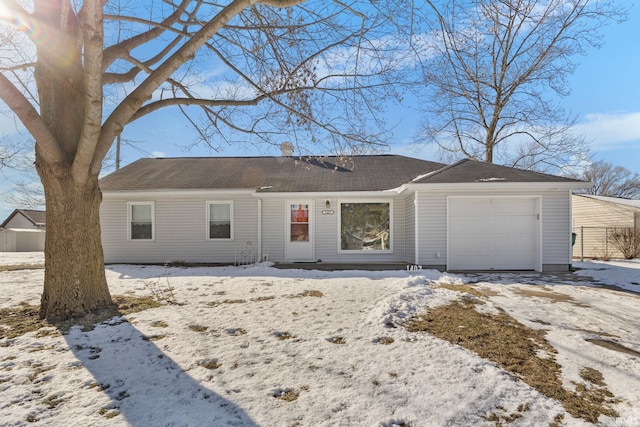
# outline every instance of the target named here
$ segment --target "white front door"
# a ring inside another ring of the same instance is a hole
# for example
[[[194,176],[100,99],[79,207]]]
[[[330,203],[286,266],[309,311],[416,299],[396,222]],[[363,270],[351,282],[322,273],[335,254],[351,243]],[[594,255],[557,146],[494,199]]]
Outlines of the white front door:
[[[286,261],[310,262],[314,261],[313,238],[313,215],[312,202],[299,200],[297,201],[291,201],[286,204],[286,210],[285,214],[287,218],[285,241],[286,255],[285,253]]]

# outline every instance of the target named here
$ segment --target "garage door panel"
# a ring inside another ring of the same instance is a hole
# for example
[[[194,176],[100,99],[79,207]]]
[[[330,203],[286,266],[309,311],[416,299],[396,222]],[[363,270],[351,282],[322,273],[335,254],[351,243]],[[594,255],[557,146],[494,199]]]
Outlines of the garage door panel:
[[[532,215],[530,216],[507,216],[495,220],[495,228],[499,233],[502,229],[505,233],[507,231],[511,232],[514,230],[518,230],[519,234],[521,233],[532,232],[535,228],[535,219]]]
[[[491,224],[487,224],[482,222],[472,222],[474,221],[460,219],[454,219],[449,222],[449,226],[453,229],[457,230],[457,232],[461,237],[466,235],[483,236],[489,237],[491,234],[490,228],[492,228]]]
[[[531,214],[535,207],[535,200],[531,199],[491,199],[492,213],[497,216],[526,215]]]
[[[465,202],[464,200],[451,200],[449,205],[450,209],[454,212],[454,216],[465,217],[469,217],[478,215],[482,216],[486,216],[492,213],[492,208],[490,200],[483,200],[479,199]]]
[[[536,213],[536,200],[532,198],[453,198],[449,199],[448,222],[449,249],[448,268],[452,270],[488,270],[493,269],[516,270],[528,270],[536,268],[537,252],[537,238],[539,231],[539,222]]]

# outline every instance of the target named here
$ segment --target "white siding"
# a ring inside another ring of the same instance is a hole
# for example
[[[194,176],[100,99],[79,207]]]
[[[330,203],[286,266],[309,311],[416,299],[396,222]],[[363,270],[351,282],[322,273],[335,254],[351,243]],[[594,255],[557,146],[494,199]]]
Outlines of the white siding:
[[[442,268],[444,268],[446,261],[446,195],[423,192],[419,192],[417,196],[418,234],[418,257],[417,264]]]
[[[570,263],[570,235],[571,231],[570,218],[570,195],[568,190],[551,191],[490,192],[484,193],[465,191],[454,191],[446,193],[438,192],[419,191],[418,198],[418,225],[419,233],[418,240],[419,264],[427,266],[444,266],[446,262],[447,249],[446,244],[446,200],[447,196],[541,196],[542,246],[541,245],[543,270],[566,270]]]
[[[547,271],[569,266],[571,262],[571,209],[570,194],[568,190],[562,191],[550,192],[543,195],[542,200],[542,256],[543,270]]]
[[[224,197],[178,197],[155,199],[151,196],[129,199],[106,198],[101,205],[102,238],[105,255],[105,261],[109,263],[124,262],[160,263],[170,261],[178,261],[212,263],[232,263],[249,244],[257,249],[258,237],[258,200],[248,195],[232,197],[226,194]],[[234,199],[234,241],[206,240],[207,217],[205,201],[226,200]],[[127,239],[127,202],[155,201],[155,239],[151,241],[135,241]]]
[[[416,194],[413,194],[405,199],[405,216],[406,220],[405,225],[405,245],[406,261],[417,264],[415,249],[416,249],[416,239],[415,241],[416,229],[415,215],[416,207],[415,208],[416,200]]]
[[[285,235],[285,200],[264,199],[262,203],[262,254],[268,256],[269,261],[280,262],[284,261],[285,251],[284,245]]]
[[[338,218],[340,210],[337,198],[328,197],[326,198],[320,198],[315,200],[315,243],[316,245],[315,258],[326,262],[330,261],[333,262],[336,260],[338,244]],[[323,210],[333,211],[333,214],[322,214]],[[326,200],[330,200],[330,208],[326,208]]]
[[[0,252],[39,252],[44,250],[45,238],[45,230],[27,229],[10,229],[6,228],[1,230],[0,231]]]

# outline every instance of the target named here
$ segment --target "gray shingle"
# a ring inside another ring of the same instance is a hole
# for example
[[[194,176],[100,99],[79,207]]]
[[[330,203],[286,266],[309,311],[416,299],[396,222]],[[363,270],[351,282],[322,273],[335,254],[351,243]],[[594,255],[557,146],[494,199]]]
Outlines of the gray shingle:
[[[100,184],[103,191],[133,190],[226,189],[249,189],[264,192],[320,192],[343,191],[378,191],[396,188],[420,175],[440,169],[444,164],[394,155],[377,155],[373,156],[325,157],[234,157],[141,159],[101,179]]]
[[[447,166],[415,181],[417,183],[439,184],[448,183],[466,183],[489,182],[559,182],[583,182],[578,180],[546,174],[493,164],[468,159],[464,159],[449,166]]]
[[[371,155],[367,156],[283,157],[233,157],[141,159],[101,179],[100,184],[103,191],[149,190],[230,189],[255,190],[259,192],[321,192],[380,191],[393,189],[410,182],[419,183],[532,182],[581,182],[572,179],[475,161],[466,159],[449,166],[443,164],[396,155]]]

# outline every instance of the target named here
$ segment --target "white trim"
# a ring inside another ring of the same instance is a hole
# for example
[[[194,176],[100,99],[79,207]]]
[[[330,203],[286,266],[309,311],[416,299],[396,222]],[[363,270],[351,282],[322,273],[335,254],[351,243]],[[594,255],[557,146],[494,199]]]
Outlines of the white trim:
[[[573,262],[573,244],[572,246],[574,224],[573,209],[573,195],[571,191],[569,191],[569,216],[568,214],[569,222],[568,226],[569,236],[569,256],[568,261],[570,266]]]
[[[254,197],[264,199],[284,199],[289,200],[294,199],[321,199],[325,200],[329,198],[333,199],[344,198],[386,199],[392,198],[398,198],[398,194],[394,191],[381,190],[383,191],[333,191],[311,192],[281,192],[259,193],[259,192],[252,194]]]
[[[419,250],[419,227],[418,212],[419,208],[418,197],[419,192],[415,192],[414,195],[414,202],[413,200],[414,206],[414,252],[415,250],[414,259],[414,265],[420,265]]]
[[[431,183],[415,184],[417,183],[404,184],[396,190],[399,194],[406,190],[423,190],[433,192],[446,192],[460,190],[472,191],[476,193],[481,192],[512,191],[551,191],[565,189],[573,190],[578,189],[589,188],[588,183],[562,182],[476,182],[472,183]]]
[[[177,189],[173,190],[133,190],[103,191],[103,199],[110,199],[133,198],[139,198],[148,197],[156,199],[163,198],[192,198],[196,196],[200,198],[206,199],[222,195],[251,195],[255,193],[255,190],[241,189],[211,189],[189,190],[190,189],[181,190]]]
[[[376,198],[378,199],[338,199],[337,204],[338,223],[337,224],[337,250],[339,255],[340,253],[347,254],[365,254],[369,255],[376,254],[394,254],[394,240],[395,236],[394,227],[394,200],[386,198],[384,199]],[[342,249],[341,222],[342,224],[341,211],[341,205],[344,203],[358,204],[373,203],[387,203],[389,206],[389,250],[346,250]]]
[[[205,202],[205,240],[214,242],[227,241],[234,241],[234,227],[235,223],[234,218],[234,200],[212,200]],[[230,209],[230,238],[210,238],[210,205],[229,205]]]
[[[260,262],[263,260],[262,239],[262,200],[258,198],[257,202],[258,202],[257,225],[257,251],[258,259]]]
[[[154,242],[156,237],[155,230],[155,225],[156,221],[155,216],[155,201],[128,201],[127,204],[127,240],[133,242]],[[131,236],[132,207],[140,205],[147,205],[151,206],[151,231],[152,235],[151,239],[133,239]]]

